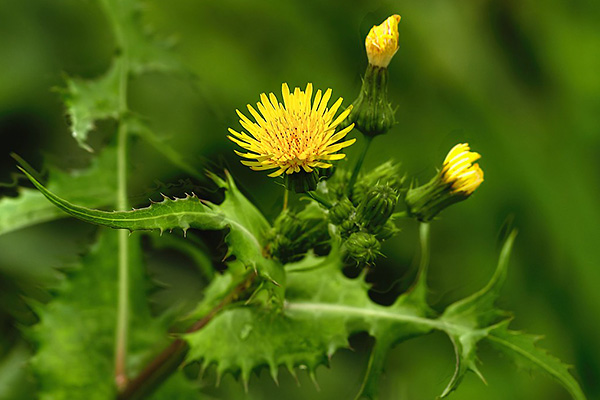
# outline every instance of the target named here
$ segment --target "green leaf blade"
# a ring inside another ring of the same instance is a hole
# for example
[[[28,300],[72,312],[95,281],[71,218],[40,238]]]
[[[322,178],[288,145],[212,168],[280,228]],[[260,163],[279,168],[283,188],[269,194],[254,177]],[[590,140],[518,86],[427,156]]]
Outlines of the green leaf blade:
[[[119,83],[121,63],[116,60],[105,74],[94,80],[86,80],[75,78],[67,78],[67,88],[62,90],[64,101],[67,107],[67,112],[70,118],[72,135],[80,146],[86,150],[92,152],[92,148],[87,143],[88,134],[94,129],[96,120],[119,117],[117,110],[119,110]]]
[[[48,182],[49,190],[68,196],[82,205],[89,207],[99,207],[108,205],[113,203],[115,199],[113,187],[116,185],[115,176],[112,172],[116,163],[116,157],[114,148],[107,148],[98,155],[86,169],[66,172],[50,168]],[[65,213],[48,202],[46,198],[39,191],[26,188],[21,188],[16,198],[7,197],[0,199],[0,235],[14,231],[19,229],[65,217]]]
[[[441,395],[442,399],[456,389],[468,371],[473,371],[485,384],[485,380],[477,365],[477,344],[488,335],[488,327],[507,314],[495,307],[495,302],[499,296],[502,286],[506,278],[509,258],[517,232],[513,231],[504,243],[494,275],[483,289],[464,299],[458,301],[448,306],[440,318],[442,328],[449,337],[454,347],[456,358],[455,372]]]
[[[546,351],[536,346],[536,342],[539,337],[508,329],[509,319],[492,328],[485,339],[496,349],[512,359],[519,365],[526,368],[538,370],[546,373],[562,385],[567,390],[574,400],[586,400],[586,397],[578,383],[569,371],[570,367],[562,362],[557,358],[551,355]]]
[[[279,366],[284,366],[291,370],[300,365],[312,374],[319,365],[326,364],[335,351],[348,346],[348,337],[353,333],[366,332],[390,346],[399,341],[430,332],[436,323],[423,316],[420,310],[408,307],[382,306],[373,303],[368,296],[368,286],[360,279],[347,279],[341,272],[342,259],[339,251],[335,250],[327,257],[317,257],[310,255],[289,269],[286,284],[286,299],[282,312],[273,312],[264,308],[240,304],[222,311],[202,330],[185,336],[191,348],[186,361],[200,361],[204,367],[215,364],[219,375],[229,372],[240,373],[245,382],[252,371],[266,365],[275,379]]]

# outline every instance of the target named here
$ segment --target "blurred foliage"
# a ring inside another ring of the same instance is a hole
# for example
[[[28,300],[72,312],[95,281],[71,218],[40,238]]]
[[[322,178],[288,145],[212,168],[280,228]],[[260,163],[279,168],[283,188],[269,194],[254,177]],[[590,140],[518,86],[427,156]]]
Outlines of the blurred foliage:
[[[467,140],[481,155],[486,181],[472,199],[445,212],[432,231],[432,262],[429,280],[437,311],[482,287],[493,271],[489,261],[498,250],[493,244],[507,222],[520,229],[501,304],[519,315],[514,324],[533,332],[546,332],[544,347],[575,366],[581,383],[590,398],[600,397],[600,348],[595,337],[600,330],[600,268],[600,248],[596,243],[600,193],[600,113],[599,4],[590,1],[550,2],[484,0],[475,2],[314,1],[268,2],[175,0],[167,3],[147,1],[145,17],[160,35],[172,39],[174,57],[190,71],[190,75],[143,74],[133,79],[129,99],[132,111],[149,117],[147,123],[198,169],[228,167],[268,217],[273,217],[281,201],[281,189],[271,180],[240,165],[225,136],[226,128],[238,124],[234,109],[257,101],[259,92],[277,92],[282,82],[301,87],[310,81],[318,88],[331,88],[349,104],[357,94],[366,62],[362,41],[369,28],[393,13],[400,13],[400,50],[390,65],[390,102],[398,105],[396,126],[385,136],[376,139],[365,166],[371,167],[390,157],[400,160],[406,173],[426,181],[452,144]],[[116,49],[108,21],[95,1],[70,0],[0,2],[0,140],[0,182],[12,182],[16,171],[10,151],[41,167],[44,160],[67,169],[88,165],[90,157],[71,137],[59,96],[51,88],[65,86],[64,73],[89,79],[106,73]],[[93,238],[89,227],[73,221],[60,221],[0,236],[0,398],[29,398],[32,379],[24,366],[28,351],[18,328],[35,320],[21,297],[48,301],[48,290],[61,279],[54,269],[72,263],[80,246]],[[391,352],[382,381],[382,399],[431,399],[440,394],[453,372],[452,349],[446,338],[438,334],[401,344]],[[366,361],[367,338],[359,336],[350,341],[356,352],[340,352],[333,357],[331,370],[319,369],[316,376],[322,391],[317,393],[307,377],[300,376],[301,388],[282,374],[278,388],[265,373],[249,389],[248,399],[350,398],[358,390]],[[473,375],[466,376],[459,393],[461,399],[562,399],[567,397],[547,378],[514,373],[511,363],[484,355],[481,368],[490,386],[486,387]],[[131,201],[143,204],[158,191],[186,192],[190,175],[172,166],[152,147],[139,140],[131,148]],[[383,302],[404,290],[402,279],[415,271],[411,263],[417,236],[415,225],[384,245],[386,256],[368,278],[378,283],[371,296]],[[217,398],[244,398],[244,387],[225,376],[220,388],[206,389]],[[95,149],[106,146],[115,126],[108,120],[90,135],[88,143]],[[180,279],[168,282],[175,288],[185,287],[196,271],[183,266],[178,269]],[[177,290],[158,297],[162,302],[175,302]],[[16,188],[1,186],[2,195],[14,197]],[[358,148],[349,150],[348,162],[356,158]],[[157,266],[154,274],[165,277],[168,272]]]

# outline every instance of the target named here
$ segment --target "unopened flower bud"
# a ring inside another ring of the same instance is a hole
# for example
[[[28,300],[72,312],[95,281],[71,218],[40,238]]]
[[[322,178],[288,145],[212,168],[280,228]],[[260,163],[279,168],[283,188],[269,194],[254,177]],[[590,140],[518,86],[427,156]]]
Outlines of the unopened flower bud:
[[[366,38],[365,42],[365,46],[369,62],[369,64],[379,67],[386,68],[397,51],[399,47],[398,40],[399,36],[398,25],[401,19],[400,15],[392,15],[381,24],[377,26],[373,26]]]
[[[363,232],[358,232],[351,234],[345,243],[349,257],[356,261],[359,264],[364,264],[369,265],[373,264],[380,252],[381,245],[375,236],[371,234]]]
[[[347,197],[345,197],[339,201],[335,204],[329,210],[329,217],[331,222],[336,225],[339,225],[353,217],[356,210],[355,208]]]
[[[376,233],[375,231],[375,235],[378,240],[383,241],[387,240],[394,236],[400,232],[400,230],[392,220],[388,220]]]
[[[353,109],[343,124],[347,125],[354,123],[357,129],[367,136],[373,137],[385,133],[395,124],[394,111],[388,102],[387,97],[388,66],[392,58],[398,49],[398,24],[400,20],[400,15],[394,15],[385,20],[381,25],[373,27],[366,39],[365,44],[367,55],[369,62],[364,77],[359,97],[353,102]]]
[[[397,191],[401,189],[405,178],[400,173],[399,164],[391,161],[387,161],[365,174],[360,175],[354,187],[352,198],[352,202],[358,206],[365,198],[370,190],[376,185],[387,185]]]
[[[468,143],[455,145],[450,151],[444,161],[442,169],[431,181],[420,187],[408,189],[405,199],[409,214],[423,222],[429,221],[445,208],[453,204],[467,199],[483,181],[483,172],[478,164],[472,164],[481,157],[477,152],[471,152]]]
[[[392,187],[385,185],[375,185],[367,194],[359,206],[357,210],[358,221],[367,229],[370,231],[374,231],[383,226],[392,214],[397,203],[398,195],[396,191]]]
[[[284,210],[276,219],[274,223],[274,228],[277,232],[279,234],[292,239],[296,237],[302,233],[303,226],[301,221],[296,214],[288,210]]]
[[[341,237],[345,239],[347,238],[354,233],[359,231],[359,227],[354,220],[355,219],[351,219],[344,221],[339,225],[339,229]]]

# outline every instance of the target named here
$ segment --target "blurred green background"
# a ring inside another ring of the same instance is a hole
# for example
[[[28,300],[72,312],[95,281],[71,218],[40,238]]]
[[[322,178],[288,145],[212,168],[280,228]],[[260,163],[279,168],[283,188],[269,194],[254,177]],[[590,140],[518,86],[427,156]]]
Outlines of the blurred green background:
[[[438,310],[482,287],[494,271],[503,227],[508,223],[520,230],[500,306],[515,313],[514,327],[546,336],[541,344],[573,367],[589,399],[600,398],[600,246],[598,242],[600,218],[600,2],[584,1],[483,0],[475,1],[269,1],[223,0],[219,2],[147,1],[146,20],[160,35],[174,42],[173,54],[192,74],[146,74],[131,80],[129,99],[132,110],[148,118],[152,127],[197,168],[210,165],[229,168],[262,210],[271,218],[281,200],[281,188],[263,173],[253,172],[239,164],[225,135],[228,127],[239,128],[234,110],[256,102],[261,92],[280,92],[281,83],[303,87],[309,82],[322,89],[330,88],[348,104],[356,97],[365,65],[364,38],[370,28],[395,12],[400,14],[400,49],[390,66],[390,99],[397,107],[398,125],[384,137],[377,138],[366,161],[367,169],[390,157],[402,162],[408,177],[427,181],[452,145],[467,140],[481,155],[485,181],[472,198],[444,212],[432,227],[431,299]],[[62,102],[53,87],[64,86],[64,73],[91,79],[106,71],[116,48],[106,16],[94,1],[67,0],[0,1],[0,182],[10,183],[17,168],[9,153],[16,152],[40,170],[46,161],[65,168],[83,167],[91,158],[70,136]],[[91,227],[75,221],[59,221],[0,236],[0,391],[10,385],[13,398],[31,398],[33,383],[20,367],[25,364],[29,350],[18,329],[36,320],[19,299],[24,295],[48,300],[43,289],[58,279],[54,269],[73,262]],[[453,373],[454,356],[448,339],[437,334],[399,344],[388,357],[381,399],[431,399],[440,394]],[[285,372],[278,387],[264,374],[251,382],[248,399],[350,399],[358,390],[368,357],[369,339],[360,335],[353,339],[354,351],[341,351],[333,358],[331,369],[320,368],[317,375],[321,390],[317,392],[307,376],[300,375],[300,389]],[[488,381],[488,387],[469,374],[452,399],[568,399],[566,392],[546,376],[519,371],[492,351],[484,349],[481,369]],[[152,148],[138,141],[132,145],[130,196],[136,202],[158,185],[187,178],[185,174],[170,165]],[[371,276],[377,292],[397,291],[405,284],[393,285],[410,271],[417,244],[416,225],[405,224],[402,234],[386,244],[386,257]],[[216,398],[244,398],[242,385],[227,377],[219,387],[205,390]],[[90,136],[93,147],[104,146],[115,127],[107,120]],[[354,161],[361,144],[349,149],[348,163]],[[15,188],[0,187],[3,196],[15,196]]]

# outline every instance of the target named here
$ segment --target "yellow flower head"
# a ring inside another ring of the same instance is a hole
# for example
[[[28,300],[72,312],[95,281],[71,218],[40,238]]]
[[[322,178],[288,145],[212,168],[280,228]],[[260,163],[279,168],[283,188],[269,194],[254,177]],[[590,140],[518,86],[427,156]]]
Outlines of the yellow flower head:
[[[292,94],[285,82],[282,86],[283,104],[279,103],[277,98],[273,93],[260,95],[261,101],[257,103],[258,113],[250,104],[247,109],[257,122],[253,122],[238,110],[236,110],[242,126],[247,132],[238,132],[230,128],[228,138],[246,150],[249,150],[245,153],[234,151],[242,157],[253,161],[241,160],[243,164],[254,170],[263,170],[278,169],[268,176],[275,177],[285,173],[289,175],[301,171],[311,173],[314,168],[328,168],[332,166],[329,161],[344,159],[345,155],[336,152],[354,143],[355,139],[339,142],[352,130],[354,123],[336,133],[335,128],[348,116],[352,107],[347,108],[338,117],[333,119],[342,102],[342,98],[338,99],[328,110],[327,105],[332,92],[329,88],[324,94],[318,89],[312,102],[311,98],[313,90],[312,84],[308,83],[305,92],[296,87]]]
[[[398,41],[399,36],[398,27],[401,18],[399,15],[395,14],[386,19],[382,24],[372,27],[366,39],[365,43],[368,59],[370,64],[379,67],[387,68],[391,60],[399,48]]]
[[[452,193],[458,193],[467,196],[471,195],[479,186],[484,181],[484,175],[482,170],[478,164],[471,164],[480,158],[480,154],[471,151],[467,142],[462,144],[458,144],[452,148],[446,157],[443,164],[443,168],[440,174],[443,182],[451,185]]]

